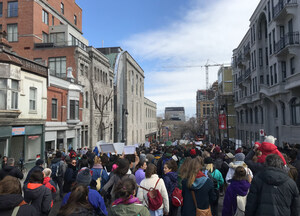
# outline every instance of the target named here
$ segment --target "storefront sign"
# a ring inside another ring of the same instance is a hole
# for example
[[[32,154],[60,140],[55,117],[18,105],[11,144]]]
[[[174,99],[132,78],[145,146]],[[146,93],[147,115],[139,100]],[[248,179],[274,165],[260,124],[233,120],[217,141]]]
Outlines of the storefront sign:
[[[226,115],[224,114],[219,114],[219,129],[226,129]]]
[[[25,135],[25,127],[13,127],[12,130],[12,135]]]
[[[40,137],[38,136],[28,136],[28,139],[33,140],[34,140]]]

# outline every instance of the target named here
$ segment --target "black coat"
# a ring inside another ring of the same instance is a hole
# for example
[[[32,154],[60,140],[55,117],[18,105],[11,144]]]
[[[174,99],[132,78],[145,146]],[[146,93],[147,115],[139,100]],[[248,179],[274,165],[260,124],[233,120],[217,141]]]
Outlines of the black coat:
[[[77,175],[77,171],[76,167],[75,167],[70,164],[68,164],[68,168],[67,168],[64,176],[64,180],[63,191],[66,193],[71,192],[71,189],[72,185],[76,180]]]
[[[29,183],[23,186],[25,187],[23,188],[24,192],[24,199],[27,203],[31,203],[32,206],[35,207],[38,213],[38,215],[48,215],[51,209],[52,201],[52,195],[50,189],[49,189],[42,184],[34,183]]]
[[[255,155],[255,152],[252,150],[251,149],[245,158],[244,162],[247,164],[248,168],[252,171],[254,176],[258,173],[264,169],[264,165],[262,163],[256,162],[255,162],[252,160]]]
[[[1,170],[0,171],[0,180],[2,180],[5,176],[9,175],[20,179],[23,179],[23,174],[17,167],[11,166],[6,166]]]
[[[26,178],[24,182],[24,184],[27,184],[31,175],[34,171],[41,171],[42,172],[44,168],[40,166],[34,166],[28,173]]]
[[[95,216],[96,215],[93,209],[91,208],[92,209],[88,209],[81,207],[80,207],[75,210],[76,211],[71,214],[67,216]],[[60,213],[59,212],[57,216],[66,216],[66,215]]]
[[[17,206],[23,201],[23,198],[21,194],[8,194],[4,195],[0,195],[0,215],[3,216],[11,216],[14,209]],[[26,204],[21,206],[20,206],[17,216],[34,216],[38,215],[36,210],[33,206]]]
[[[300,216],[300,207],[299,192],[296,184],[282,169],[270,167],[266,167],[264,171],[261,172],[256,175],[251,183],[250,191],[247,197],[247,201],[245,215],[248,216]]]

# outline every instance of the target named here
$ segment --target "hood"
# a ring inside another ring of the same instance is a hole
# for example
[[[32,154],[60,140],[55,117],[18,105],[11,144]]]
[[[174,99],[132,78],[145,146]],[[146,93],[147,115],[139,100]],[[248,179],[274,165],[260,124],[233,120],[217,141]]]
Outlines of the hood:
[[[191,188],[195,190],[197,190],[201,188],[205,183],[207,181],[208,177],[207,177],[200,171],[197,175],[195,180],[194,183],[193,183]]]
[[[42,191],[43,191],[45,186],[43,184],[37,183],[28,183],[28,184],[24,186],[24,193],[27,193],[29,197],[30,196],[32,200],[39,198],[41,195]]]
[[[111,207],[111,211],[115,213],[114,215],[141,215],[141,211],[143,210],[144,206],[141,204],[127,204],[129,205],[124,204],[120,204]]]
[[[171,180],[173,182],[177,182],[178,174],[175,172],[170,172],[165,175],[168,176]]]
[[[238,195],[243,196],[247,195],[248,191],[250,187],[250,183],[246,180],[236,181],[237,180],[232,180],[230,186],[234,192],[234,193]]]
[[[263,142],[259,148],[258,149],[263,152],[269,154],[267,153],[271,153],[277,150],[277,146],[271,143],[267,142]]]
[[[21,194],[9,194],[5,195],[0,195],[0,213],[2,210],[6,210],[11,209],[20,204],[23,200],[23,198]]]
[[[266,184],[271,185],[278,186],[284,184],[289,178],[289,177],[282,169],[271,167],[267,167],[259,176]]]
[[[235,169],[239,166],[244,166],[242,167],[247,168],[247,166],[245,162],[243,161],[234,161],[236,162],[231,162],[229,165],[230,168]]]
[[[44,177],[43,185],[44,183],[44,185],[50,181],[52,179],[49,177]]]
[[[93,168],[91,169],[103,169],[103,166],[100,164],[94,164]]]
[[[62,160],[60,159],[62,158],[54,158],[51,162],[51,164],[54,164]]]

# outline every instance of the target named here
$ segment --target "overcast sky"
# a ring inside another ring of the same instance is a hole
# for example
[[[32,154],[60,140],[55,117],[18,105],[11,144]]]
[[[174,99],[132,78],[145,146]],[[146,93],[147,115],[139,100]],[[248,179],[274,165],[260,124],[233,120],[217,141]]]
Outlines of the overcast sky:
[[[208,59],[210,64],[231,63],[232,50],[238,46],[249,27],[249,20],[260,0],[76,0],[77,4],[83,9],[83,27],[84,37],[89,40],[89,44],[95,47],[101,47],[103,42],[104,47],[113,46],[120,46],[131,54],[145,71],[145,96],[157,103],[158,114],[163,113],[166,106],[185,106],[186,113],[190,118],[196,114],[196,89],[205,89],[205,67],[187,67],[205,65]],[[218,67],[209,67],[209,81],[210,85],[217,80]]]

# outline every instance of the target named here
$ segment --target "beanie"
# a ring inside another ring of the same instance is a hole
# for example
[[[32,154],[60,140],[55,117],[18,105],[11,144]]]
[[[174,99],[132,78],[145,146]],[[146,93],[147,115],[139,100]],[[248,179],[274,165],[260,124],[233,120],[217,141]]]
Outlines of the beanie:
[[[275,140],[276,142],[277,138],[275,138],[271,135],[267,136],[265,136],[265,138],[264,142],[275,144]]]
[[[91,182],[92,178],[92,176],[89,168],[81,168],[83,169],[79,170],[76,180],[77,183],[80,184],[81,184],[85,186],[89,186]]]
[[[246,156],[242,153],[237,153],[235,156],[236,161],[244,161],[245,157]]]
[[[191,149],[190,151],[190,155],[193,156],[197,155],[196,154],[196,150],[195,149]]]

